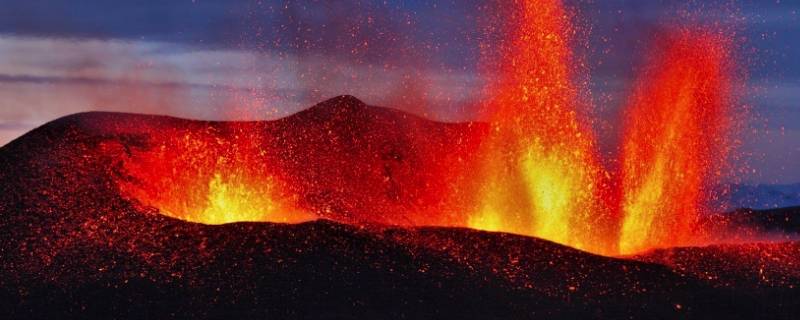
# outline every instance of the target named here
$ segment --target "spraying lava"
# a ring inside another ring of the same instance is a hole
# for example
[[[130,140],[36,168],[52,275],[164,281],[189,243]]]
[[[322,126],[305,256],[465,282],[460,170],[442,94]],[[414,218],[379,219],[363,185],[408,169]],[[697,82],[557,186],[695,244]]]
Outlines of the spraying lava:
[[[608,253],[614,249],[606,237],[607,215],[598,196],[602,171],[598,164],[592,135],[578,115],[578,87],[573,83],[571,41],[574,32],[568,14],[559,1],[517,1],[516,23],[509,31],[507,42],[501,50],[500,75],[488,91],[492,98],[488,106],[493,129],[488,138],[484,171],[486,182],[480,195],[478,212],[469,218],[469,226],[478,229],[505,231],[533,235],[586,250]]]
[[[468,225],[473,228],[527,234],[601,254],[629,254],[655,248],[689,244],[701,240],[705,236],[696,226],[697,219],[708,210],[709,184],[721,175],[729,144],[723,134],[729,129],[730,41],[720,34],[682,30],[674,32],[642,77],[627,109],[619,172],[609,172],[599,164],[595,141],[589,125],[580,119],[578,88],[574,83],[574,59],[570,48],[571,35],[575,33],[566,11],[560,1],[517,1],[515,23],[506,36],[508,41],[501,51],[500,75],[488,90],[492,99],[488,104],[493,129],[484,150],[484,189],[479,193],[478,208],[469,218]]]
[[[258,147],[258,141],[250,131],[230,127],[234,134],[220,134],[211,127],[202,131],[171,132],[162,144],[145,150],[133,149],[131,157],[122,165],[130,177],[119,184],[123,193],[145,205],[156,208],[166,215],[183,220],[208,224],[220,224],[243,221],[258,221],[294,223],[312,220],[314,216],[296,208],[292,196],[285,193],[282,182],[270,171],[271,167],[264,151]]]
[[[620,236],[620,253],[631,253],[654,247],[685,245],[702,237],[702,230],[698,230],[696,225],[699,214],[710,213],[704,204],[713,183],[720,176],[727,143],[724,135],[729,127],[730,79],[726,72],[728,65],[728,42],[717,35],[703,32],[681,31],[671,37],[664,50],[639,81],[627,110],[622,158],[623,220]]]
[[[285,143],[285,147],[264,146],[259,134],[234,127],[223,133],[210,129],[171,133],[162,146],[150,147],[146,153],[134,150],[124,169],[132,178],[120,183],[123,193],[170,216],[191,221],[214,224],[242,221],[298,222],[323,217],[351,223],[458,226],[531,235],[594,253],[607,255],[632,254],[654,248],[697,243],[706,238],[695,222],[708,211],[709,185],[722,174],[729,144],[724,133],[730,130],[730,40],[721,33],[716,34],[679,29],[671,32],[638,82],[625,113],[619,168],[604,168],[589,119],[584,119],[588,106],[575,79],[579,76],[572,48],[576,31],[571,22],[572,14],[559,0],[516,1],[496,60],[485,60],[485,68],[492,70],[484,108],[489,121],[488,130],[441,131],[427,130],[420,120],[403,119],[409,129],[414,129],[413,138],[402,138],[403,132],[385,132],[385,126],[397,120],[366,117],[363,103],[345,98],[336,101],[327,109],[298,115],[302,123],[324,123],[321,141],[310,138],[316,127],[296,127],[299,139],[277,138],[268,143]],[[370,143],[347,132],[354,127],[362,128],[362,136],[385,139],[382,143]],[[303,162],[310,157],[328,164],[310,168]],[[353,145],[364,145],[364,153],[353,153]],[[268,156],[279,149],[285,154]]]
[[[733,169],[726,159],[733,155],[737,130],[734,84],[738,82],[731,35],[703,28],[670,27],[657,39],[620,115],[621,132],[617,150],[602,150],[594,132],[581,61],[572,49],[578,34],[571,11],[558,0],[501,2],[511,15],[497,16],[504,40],[498,47],[487,46],[482,64],[489,75],[482,105],[486,122],[443,122],[365,103],[352,96],[337,96],[281,119],[257,121],[203,121],[152,115],[100,112],[81,113],[54,120],[0,148],[0,280],[0,313],[10,318],[164,318],[179,315],[191,318],[259,318],[268,313],[277,318],[539,318],[792,318],[800,308],[800,219],[800,207],[760,211],[744,209],[724,213],[712,206],[716,188]],[[306,16],[293,11],[292,20],[305,27]],[[348,25],[346,37],[358,38]]]

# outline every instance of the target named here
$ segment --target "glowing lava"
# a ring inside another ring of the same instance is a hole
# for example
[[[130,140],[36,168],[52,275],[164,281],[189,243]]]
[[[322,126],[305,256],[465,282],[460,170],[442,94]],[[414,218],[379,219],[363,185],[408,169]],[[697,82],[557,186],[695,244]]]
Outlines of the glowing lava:
[[[730,128],[730,72],[729,41],[723,34],[682,30],[675,31],[658,47],[661,51],[640,80],[627,109],[619,173],[610,172],[601,167],[590,126],[581,121],[577,86],[573,82],[574,61],[570,48],[571,36],[575,31],[570,23],[569,14],[558,0],[542,1],[516,1],[514,21],[506,32],[506,41],[500,51],[499,75],[489,87],[490,100],[487,104],[493,129],[483,151],[483,187],[478,194],[476,211],[466,219],[468,226],[478,229],[510,232],[531,235],[600,254],[629,254],[660,247],[697,244],[707,237],[696,225],[699,217],[709,211],[705,204],[711,195],[708,187],[721,176],[730,144],[724,135]]]
[[[593,139],[586,125],[579,120],[577,89],[573,83],[571,65],[573,61],[570,45],[573,32],[569,16],[559,1],[517,1],[515,21],[501,50],[498,78],[490,85],[488,109],[493,129],[488,139],[484,165],[485,187],[479,192],[478,211],[467,219],[471,228],[528,234],[587,250],[598,252],[610,252],[614,248],[608,233],[608,217],[599,199],[599,184],[602,171],[597,162]]]
[[[696,226],[699,214],[708,213],[704,205],[710,185],[718,177],[725,155],[724,133],[728,130],[729,79],[726,72],[728,57],[727,41],[714,34],[684,31],[673,36],[639,82],[627,110],[622,158],[623,220],[620,237],[620,253],[631,253],[654,247],[685,245],[704,235]]]
[[[697,228],[697,219],[708,210],[709,184],[721,176],[729,147],[726,135],[730,128],[730,42],[724,34],[681,30],[672,32],[639,80],[624,118],[625,128],[621,146],[619,168],[604,168],[590,123],[581,116],[587,107],[576,79],[576,62],[571,47],[576,30],[571,23],[571,13],[557,0],[514,1],[497,60],[484,66],[491,71],[485,106],[490,126],[436,127],[423,120],[370,109],[356,98],[340,97],[267,127],[245,130],[232,123],[230,128],[202,124],[167,132],[157,145],[133,149],[123,167],[130,177],[119,185],[127,196],[179,219],[212,224],[245,221],[301,222],[320,216],[349,223],[460,226],[535,236],[591,252],[606,255],[638,253],[653,248],[702,243],[707,236]],[[259,135],[266,131],[277,133],[275,140],[261,139]]]
[[[200,131],[172,132],[163,144],[144,150],[134,150],[131,158],[124,161],[124,169],[132,178],[119,184],[120,189],[129,197],[145,205],[156,208],[165,215],[184,220],[209,224],[219,224],[244,221],[286,222],[291,223],[312,220],[314,216],[294,207],[293,197],[282,191],[282,184],[269,171],[270,167],[263,151],[257,148],[257,139],[253,139],[253,135],[235,135],[231,138],[223,138],[212,127]]]

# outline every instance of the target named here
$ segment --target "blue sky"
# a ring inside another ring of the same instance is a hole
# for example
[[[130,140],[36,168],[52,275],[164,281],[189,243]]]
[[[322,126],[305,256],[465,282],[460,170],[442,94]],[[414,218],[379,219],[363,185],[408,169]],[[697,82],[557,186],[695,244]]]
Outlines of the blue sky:
[[[286,115],[337,94],[351,93],[372,104],[396,107],[443,120],[473,120],[475,104],[481,97],[482,78],[478,72],[479,44],[492,43],[497,35],[485,30],[486,16],[503,1],[258,1],[248,0],[108,1],[100,0],[20,1],[0,0],[0,145],[42,123],[72,112],[102,110],[156,113],[203,119],[274,118]],[[590,87],[596,114],[595,127],[604,149],[613,150],[619,127],[617,116],[654,33],[666,25],[689,21],[726,25],[739,33],[739,62],[749,70],[745,102],[753,106],[752,122],[743,152],[751,153],[754,172],[743,178],[753,183],[788,183],[800,181],[800,26],[797,13],[800,1],[731,1],[675,3],[671,1],[567,1],[578,13],[576,23],[583,28],[586,45],[577,47],[589,65]],[[689,11],[691,18],[676,13]]]

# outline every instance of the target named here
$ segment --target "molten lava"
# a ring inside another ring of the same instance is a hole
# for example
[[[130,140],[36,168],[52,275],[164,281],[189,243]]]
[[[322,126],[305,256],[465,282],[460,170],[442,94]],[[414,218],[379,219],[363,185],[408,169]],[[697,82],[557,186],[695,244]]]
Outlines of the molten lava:
[[[127,176],[119,185],[126,196],[175,218],[211,224],[245,221],[299,222],[324,217],[349,223],[460,226],[535,236],[591,252],[608,255],[639,253],[648,249],[699,243],[707,236],[696,227],[698,218],[710,209],[705,205],[710,195],[708,185],[722,174],[729,144],[725,135],[730,129],[730,41],[723,34],[683,30],[673,31],[639,80],[626,113],[619,168],[604,168],[590,123],[581,116],[585,111],[571,47],[576,30],[571,23],[571,13],[557,0],[516,1],[497,60],[484,62],[491,71],[485,107],[490,127],[459,125],[437,127],[426,121],[388,111],[374,111],[353,97],[340,97],[256,131],[235,123],[225,126],[204,124],[168,131],[152,145],[132,149],[123,166]],[[268,131],[277,134],[269,139],[260,139]]]
[[[507,42],[501,50],[500,75],[488,90],[493,99],[487,104],[493,129],[487,142],[484,175],[487,182],[480,195],[478,212],[469,217],[468,226],[479,229],[506,231],[536,236],[583,249],[598,252],[612,252],[614,247],[609,232],[608,216],[599,196],[603,172],[598,163],[592,135],[578,115],[578,89],[572,80],[572,53],[570,47],[573,30],[568,14],[559,1],[518,1],[515,23],[508,33]]]
[[[673,36],[639,82],[627,110],[622,158],[623,220],[620,236],[620,253],[632,253],[654,247],[673,245],[685,245],[703,236],[696,226],[699,214],[708,213],[704,204],[713,181],[719,174],[726,144],[723,135],[727,130],[730,80],[727,72],[728,50],[727,41],[714,34],[682,31]]]
[[[477,210],[467,219],[469,227],[486,230],[512,232],[535,236],[600,254],[630,254],[654,248],[692,244],[702,241],[706,235],[697,230],[696,221],[709,210],[705,204],[710,196],[710,182],[721,175],[729,144],[724,134],[730,123],[730,73],[729,40],[722,35],[684,30],[675,31],[642,77],[626,114],[620,173],[610,172],[601,166],[590,126],[580,119],[578,88],[573,82],[574,63],[570,47],[571,35],[575,33],[567,12],[558,0],[546,1],[515,1],[517,12],[500,53],[499,75],[489,87],[490,100],[487,104],[493,129],[483,151],[483,189],[478,193]]]
[[[143,150],[134,150],[131,157],[124,162],[124,169],[132,178],[119,184],[123,193],[145,205],[156,208],[166,215],[184,220],[208,224],[219,224],[244,221],[260,221],[292,223],[313,220],[314,216],[296,208],[292,196],[283,192],[282,184],[270,171],[270,167],[264,151],[258,148],[257,136],[250,132],[241,132],[237,134],[218,134],[212,126],[205,130],[178,132],[171,132],[162,144]]]

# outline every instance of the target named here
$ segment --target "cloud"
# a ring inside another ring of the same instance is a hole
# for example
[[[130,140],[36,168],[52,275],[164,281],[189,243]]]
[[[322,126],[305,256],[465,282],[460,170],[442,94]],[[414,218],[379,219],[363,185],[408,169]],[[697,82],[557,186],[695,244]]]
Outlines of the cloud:
[[[0,112],[0,126],[11,123],[23,123],[31,127],[68,114],[93,110],[164,114],[188,118],[217,120],[240,119],[272,119],[290,114],[327,98],[342,94],[353,94],[371,104],[390,106],[444,120],[457,120],[468,118],[472,112],[463,108],[480,94],[481,80],[469,73],[378,65],[318,54],[308,54],[301,57],[277,53],[180,45],[168,42],[14,37],[0,37]],[[1,145],[12,135],[6,132]]]
[[[29,128],[73,112],[100,110],[165,114],[198,119],[270,119],[286,115],[336,94],[352,94],[371,104],[396,107],[443,120],[473,120],[475,104],[481,100],[483,80],[478,74],[479,46],[498,39],[480,23],[502,23],[502,17],[492,17],[501,1],[419,1],[397,2],[371,1],[267,1],[233,0],[126,1],[84,0],[17,1],[0,0],[0,107],[0,145]],[[704,9],[691,10],[698,21],[744,24],[740,26],[742,61],[758,89],[747,100],[772,130],[799,130],[800,116],[800,59],[800,42],[796,41],[798,2],[748,2],[732,7],[728,1],[696,4]],[[601,2],[567,1],[579,9],[578,23],[588,28],[585,45],[577,48],[585,56],[599,120],[595,122],[606,149],[614,148],[619,107],[624,106],[630,84],[652,42],[652,32],[663,22],[675,22],[676,4],[635,1]],[[769,141],[749,145],[756,154],[769,149]],[[780,138],[782,147],[793,150],[800,142]]]
[[[190,42],[198,42],[221,45],[238,33],[236,29],[243,26],[241,17],[246,14],[247,4],[254,1],[243,0],[161,1],[156,0],[134,1],[127,0],[115,1],[92,0],[74,1],[67,0],[29,1],[0,0],[0,33],[39,37],[150,40]]]

